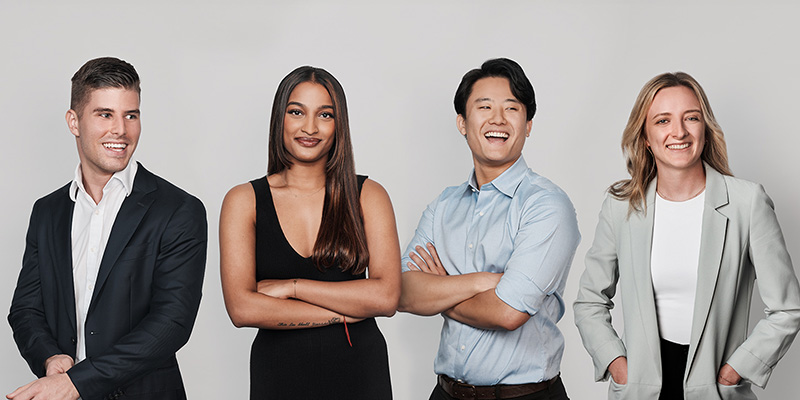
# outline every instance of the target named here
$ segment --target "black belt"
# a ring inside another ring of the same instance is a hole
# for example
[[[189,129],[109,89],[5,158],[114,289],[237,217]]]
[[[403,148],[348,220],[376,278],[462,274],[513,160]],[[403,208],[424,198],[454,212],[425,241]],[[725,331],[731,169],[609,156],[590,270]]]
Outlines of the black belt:
[[[547,389],[561,377],[557,376],[547,381],[536,383],[509,385],[500,384],[491,386],[479,386],[466,384],[455,380],[445,375],[438,375],[438,385],[449,395],[457,399],[466,400],[510,399],[535,393]]]

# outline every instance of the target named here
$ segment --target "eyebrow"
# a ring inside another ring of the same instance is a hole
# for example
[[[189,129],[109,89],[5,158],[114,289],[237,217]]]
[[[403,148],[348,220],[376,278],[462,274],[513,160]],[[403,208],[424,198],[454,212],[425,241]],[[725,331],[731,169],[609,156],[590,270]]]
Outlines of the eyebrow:
[[[655,119],[662,116],[670,116],[673,114],[669,112],[664,112],[654,115],[652,119]],[[685,114],[688,113],[692,113],[694,112],[702,114],[702,111],[699,109],[690,109],[692,110],[687,110],[683,113]]]
[[[99,107],[95,109],[94,108],[93,113],[106,112],[112,112],[113,114],[114,110],[110,108],[108,108]],[[140,110],[138,109],[132,109],[134,110],[130,110],[123,112],[126,114],[140,114]]]
[[[302,108],[307,108],[305,107],[307,106],[302,103],[294,101],[290,101],[289,103],[288,101],[287,107],[293,105],[295,105]],[[331,105],[324,105],[322,106],[321,106],[317,109],[329,109],[333,110],[335,108]]]
[[[476,103],[486,101],[492,101],[493,99],[486,97],[481,98],[475,99],[474,103]],[[508,98],[503,101],[505,102],[511,102],[519,104],[521,104],[522,103],[518,100],[514,98]]]

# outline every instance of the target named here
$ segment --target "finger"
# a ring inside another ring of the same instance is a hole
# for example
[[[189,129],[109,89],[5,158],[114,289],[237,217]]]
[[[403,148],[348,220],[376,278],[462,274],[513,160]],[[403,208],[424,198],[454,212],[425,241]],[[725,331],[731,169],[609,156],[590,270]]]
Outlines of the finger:
[[[430,268],[426,263],[417,253],[411,252],[410,257],[415,264],[416,264],[420,271],[425,272],[430,272]]]
[[[407,266],[408,266],[410,270],[415,271],[420,271],[419,267],[417,267],[417,265],[412,262],[407,262]]]
[[[6,396],[8,399],[12,399],[29,388],[35,381],[33,381],[23,386],[19,387],[14,391]]]
[[[435,263],[434,261],[426,249],[421,246],[416,246],[417,253],[419,254],[426,263],[431,273],[435,273]]]
[[[428,251],[433,259],[435,268],[440,275],[447,275],[447,273],[443,266],[443,265],[433,244],[429,242],[427,245]]]

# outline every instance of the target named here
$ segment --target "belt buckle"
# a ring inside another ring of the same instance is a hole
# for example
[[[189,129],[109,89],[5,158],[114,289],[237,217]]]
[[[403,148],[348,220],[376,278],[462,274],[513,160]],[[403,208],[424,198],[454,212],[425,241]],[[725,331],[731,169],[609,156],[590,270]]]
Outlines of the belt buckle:
[[[453,383],[454,388],[458,388],[458,394],[461,399],[477,399],[477,391],[475,385],[467,384],[456,380]]]

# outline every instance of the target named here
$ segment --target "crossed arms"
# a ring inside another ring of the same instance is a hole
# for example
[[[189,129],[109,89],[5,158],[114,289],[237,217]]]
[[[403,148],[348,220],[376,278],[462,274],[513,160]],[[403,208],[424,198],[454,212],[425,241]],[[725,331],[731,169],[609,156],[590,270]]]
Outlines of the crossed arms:
[[[513,235],[513,248],[502,273],[479,272],[457,273],[466,266],[448,266],[442,262],[442,258],[449,261],[452,257],[440,257],[441,249],[437,252],[432,232],[441,230],[446,235],[447,229],[435,229],[437,200],[430,204],[423,214],[414,237],[409,246],[406,270],[403,274],[403,290],[398,310],[423,315],[433,315],[439,313],[479,329],[516,330],[538,311],[543,302],[549,297],[555,295],[566,277],[571,261],[580,238],[574,212],[561,201],[555,201],[547,196],[540,196],[522,211],[518,229]],[[487,236],[486,240],[500,240]]]
[[[374,181],[366,180],[363,186],[360,200],[362,207],[364,225],[370,257],[369,278],[340,282],[329,282],[301,279],[292,279],[256,281],[255,246],[256,200],[252,186],[248,183],[234,187],[228,194],[223,203],[220,220],[221,277],[226,308],[234,325],[238,327],[247,326],[268,329],[288,329],[309,328],[345,322],[356,322],[373,316],[390,316],[394,314],[400,293],[399,245],[392,206],[386,191]]]

